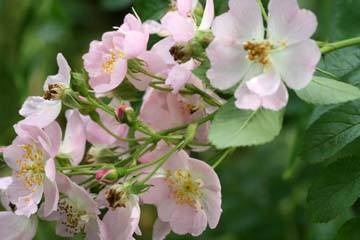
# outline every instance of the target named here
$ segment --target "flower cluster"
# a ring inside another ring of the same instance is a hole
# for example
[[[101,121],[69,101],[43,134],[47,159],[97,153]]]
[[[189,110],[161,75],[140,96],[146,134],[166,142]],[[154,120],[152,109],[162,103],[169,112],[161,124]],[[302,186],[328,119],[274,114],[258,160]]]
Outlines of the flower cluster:
[[[28,97],[19,112],[25,118],[14,126],[17,136],[10,145],[1,149],[5,163],[12,169],[12,176],[0,179],[1,200],[6,211],[0,213],[0,228],[3,239],[32,239],[35,235],[39,218],[49,221],[56,221],[56,234],[65,237],[80,235],[88,239],[118,240],[133,239],[134,234],[140,235],[139,221],[141,215],[140,204],[150,204],[157,208],[157,217],[153,231],[153,239],[164,239],[168,233],[199,235],[208,227],[216,228],[222,214],[220,181],[213,168],[205,162],[191,157],[191,153],[204,151],[211,147],[208,140],[209,130],[214,113],[234,94],[236,108],[255,110],[259,108],[279,110],[286,106],[288,99],[287,87],[297,89],[305,87],[311,80],[320,56],[320,52],[315,42],[309,39],[316,29],[316,17],[310,12],[299,8],[296,0],[270,0],[266,29],[260,7],[256,0],[229,0],[229,12],[215,17],[213,0],[207,0],[204,9],[198,1],[188,0],[172,1],[167,13],[158,22],[151,20],[142,23],[137,15],[128,14],[121,26],[103,34],[102,39],[91,42],[89,51],[83,57],[86,74],[73,72],[62,54],[57,55],[58,74],[48,77],[45,82],[43,96]],[[210,83],[202,81],[192,72],[206,62],[211,62],[206,74]],[[67,122],[63,137],[62,129],[57,120],[63,108]],[[149,48],[149,34],[158,34],[162,39]],[[223,95],[220,90],[228,90]]]

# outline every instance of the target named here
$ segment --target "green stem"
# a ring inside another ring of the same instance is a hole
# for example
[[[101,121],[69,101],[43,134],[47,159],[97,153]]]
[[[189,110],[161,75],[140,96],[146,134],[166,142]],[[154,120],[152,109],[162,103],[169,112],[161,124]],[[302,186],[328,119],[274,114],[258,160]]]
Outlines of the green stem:
[[[138,139],[126,138],[121,137],[117,135],[114,133],[103,124],[102,121],[98,121],[97,123],[103,130],[116,139],[120,141],[127,142],[134,142],[138,141]]]
[[[218,165],[222,163],[223,160],[227,158],[227,156],[233,153],[236,149],[235,147],[231,147],[233,148],[226,149],[221,156],[212,166],[212,168],[214,168],[215,169]]]
[[[79,170],[84,169],[95,168],[99,168],[103,166],[103,164],[88,164],[86,165],[70,166],[69,166],[62,167],[56,168],[61,171],[66,170]]]
[[[265,9],[263,4],[261,0],[257,0],[259,6],[261,10],[263,17],[266,23],[268,21],[268,17]]]
[[[209,94],[195,86],[196,85],[191,84],[187,84],[186,83],[185,88],[193,92],[194,93],[199,94],[208,104],[219,107],[223,105],[223,104],[213,97],[209,95]]]
[[[320,49],[322,54],[325,54],[335,50],[352,46],[360,44],[360,37],[355,37],[357,38],[353,38],[345,40],[332,43],[328,43],[326,44]]]
[[[335,75],[325,70],[318,68],[316,68],[317,71],[326,75],[333,78],[337,79],[339,78]]]
[[[69,173],[65,172],[65,174],[63,171],[63,175],[64,174],[67,176],[72,176],[87,175],[95,175],[96,173],[92,171],[81,171],[77,172],[67,172]]]
[[[129,172],[132,172],[140,170],[157,164],[157,166],[142,180],[140,184],[143,184],[147,182],[160,168],[173,154],[185,146],[184,141],[183,141],[181,142],[168,152],[158,159],[154,161],[144,164],[139,165],[135,167],[128,169]]]

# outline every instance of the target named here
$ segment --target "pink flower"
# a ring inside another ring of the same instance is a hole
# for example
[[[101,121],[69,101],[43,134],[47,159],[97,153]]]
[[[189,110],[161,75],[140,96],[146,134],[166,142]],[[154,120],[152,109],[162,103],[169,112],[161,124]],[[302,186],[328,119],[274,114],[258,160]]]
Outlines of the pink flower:
[[[144,97],[142,107],[141,107],[139,119],[150,125],[154,130],[159,131],[190,123],[207,115],[207,111],[205,106],[201,99],[201,97],[197,95],[185,96],[168,92],[160,91],[150,88],[149,87]],[[208,129],[208,124],[206,123],[199,127],[196,137],[199,141],[207,141]]]
[[[37,211],[38,206],[44,193],[45,197],[44,214],[48,215],[56,209],[59,196],[55,180],[55,174],[56,172],[54,159],[59,150],[61,142],[61,130],[58,123],[54,122],[42,130],[36,126],[20,125],[16,125],[15,128],[18,136],[10,146],[6,147],[4,154],[5,161],[13,171],[13,180],[5,192],[8,198],[16,207],[15,214],[20,215],[30,216]]]
[[[283,82],[289,87],[295,89],[304,88],[311,80],[317,64],[320,58],[320,52],[315,41],[309,39],[316,30],[317,22],[315,15],[311,12],[300,8],[295,0],[270,0],[267,36],[264,36],[264,27],[260,9],[256,1],[250,0],[229,0],[230,11],[215,18],[212,28],[215,38],[207,49],[207,54],[213,67],[206,73],[214,87],[222,90],[227,89],[241,82],[240,86],[235,93],[237,107],[245,109],[256,109],[260,107],[276,110],[283,108],[287,104],[288,95]]]
[[[137,195],[131,193],[129,186],[125,183],[118,183],[111,186],[112,187],[107,187],[99,193],[99,195],[97,199],[100,205],[100,206],[108,208],[108,212],[104,215],[103,220],[108,236],[108,240],[130,240],[134,239],[133,236],[134,233],[141,235],[139,228],[140,213],[139,200]]]
[[[60,154],[70,159],[72,165],[78,165],[82,160],[84,155],[86,142],[86,132],[85,125],[78,110],[68,110],[66,112],[67,124],[64,139],[60,150]]]
[[[138,57],[142,53],[146,51],[147,44],[149,36],[142,28],[141,21],[131,14],[129,14],[125,17],[123,25],[118,30],[104,33],[101,41],[95,41],[91,42],[89,52],[83,56],[84,66],[89,75],[89,83],[96,93],[104,93],[115,89],[124,79],[127,73],[128,66],[127,61],[130,59]]]
[[[33,239],[36,233],[37,229],[38,221],[37,216],[33,215],[29,217],[16,215],[10,207],[10,203],[6,196],[2,196],[2,191],[5,191],[12,182],[12,177],[5,177],[0,179],[0,196],[2,201],[2,205],[5,207],[6,211],[0,211],[0,225],[1,239],[6,240],[29,240]]]
[[[56,230],[56,234],[65,237],[72,237],[80,233],[86,233],[86,239],[93,240],[108,240],[104,226],[98,216],[100,212],[97,204],[86,190],[78,186],[67,177],[58,173],[56,176],[56,180],[60,192],[64,194],[57,206],[57,211],[44,218],[50,221],[57,221]]]
[[[36,96],[31,96],[27,98],[19,112],[21,116],[26,118],[19,123],[29,125],[34,125],[42,128],[47,126],[55,120],[58,116],[61,110],[62,103],[60,99],[64,89],[69,88],[70,84],[71,74],[70,76],[71,70],[66,60],[60,52],[57,56],[57,63],[59,67],[59,71],[57,75],[49,76],[46,80],[43,87],[44,93],[45,91],[44,97]]]
[[[196,159],[190,158],[186,152],[181,150],[170,157],[165,163],[160,171],[148,183],[153,186],[146,192],[140,196],[143,202],[147,204],[153,204],[157,207],[158,219],[154,227],[154,239],[163,239],[170,230],[170,229],[177,234],[184,234],[189,233],[194,236],[200,235],[206,228],[208,223],[211,229],[216,227],[219,221],[222,210],[221,207],[221,188],[219,180],[213,169],[205,163]]]

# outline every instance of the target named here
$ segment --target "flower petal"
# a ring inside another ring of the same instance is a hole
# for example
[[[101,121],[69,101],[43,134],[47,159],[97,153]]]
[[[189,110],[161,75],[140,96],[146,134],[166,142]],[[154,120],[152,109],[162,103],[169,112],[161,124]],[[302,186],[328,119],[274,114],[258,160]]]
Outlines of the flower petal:
[[[168,234],[169,234],[171,230],[170,225],[168,222],[164,222],[157,218],[154,224],[153,229],[153,240],[164,240]]]
[[[280,77],[280,76],[276,71],[272,70],[270,70],[259,75],[246,82],[248,89],[257,94],[261,96],[263,96],[272,95],[279,87],[281,82]]]
[[[232,44],[227,42],[221,41],[215,39],[209,46],[206,51],[211,63],[211,68],[207,71],[207,76],[213,86],[221,90],[227,89],[240,82],[247,72],[251,64],[249,60],[246,59],[246,53],[242,46]]]
[[[66,113],[67,120],[67,124],[63,143],[61,147],[61,153],[68,155],[71,159],[72,165],[78,165],[82,160],[85,150],[86,139],[86,135],[85,126],[81,118],[80,113],[76,110],[68,110]]]
[[[149,39],[149,35],[148,34],[137,31],[128,31],[125,36],[124,43],[124,52],[126,56],[127,60],[128,59],[136,57],[142,53],[146,51],[148,39]]]
[[[36,217],[37,216],[33,216],[29,218],[28,218],[24,216],[18,216],[11,212],[0,212],[0,225],[1,239],[4,240],[30,240],[34,238],[37,230],[38,221]]]
[[[285,41],[287,45],[290,45],[308,39],[313,35],[316,30],[317,26],[317,20],[315,15],[310,11],[304,9],[300,9],[296,0],[271,0],[269,4],[268,34],[271,42],[273,43],[277,43],[280,41]]]
[[[212,0],[206,0],[206,4],[203,16],[202,15],[202,20],[200,26],[199,25],[199,30],[206,30],[210,29],[212,23],[214,19],[215,13],[214,5],[214,1]]]
[[[169,73],[168,77],[166,80],[165,84],[171,86],[173,89],[172,93],[177,93],[179,90],[183,88],[185,84],[189,81],[192,74],[192,72],[183,66],[181,65],[175,65],[171,70]]]
[[[46,100],[41,97],[32,96],[27,98],[19,112],[21,116],[27,117],[18,123],[29,125],[37,126],[40,128],[44,128],[55,120],[58,116],[61,110],[61,101],[57,100]]]
[[[48,87],[49,84],[58,83],[62,83],[66,85],[66,86],[70,86],[71,73],[71,69],[69,65],[64,57],[61,53],[58,53],[57,56],[57,62],[59,69],[58,74],[56,75],[48,76],[44,84],[43,89],[45,91],[49,90]]]
[[[171,228],[174,232],[175,233],[181,235],[192,232],[194,216],[196,214],[196,210],[192,207],[186,204],[182,205],[177,205],[173,212],[173,213],[169,222]]]
[[[57,186],[55,182],[50,180],[51,179],[45,179],[44,184],[44,193],[45,197],[44,208],[44,213],[43,211],[44,217],[45,217],[49,216],[52,212],[56,211],[57,209],[59,198],[59,194]]]
[[[267,96],[263,96],[262,99],[262,107],[276,111],[277,111],[285,107],[288,101],[288,93],[286,87],[281,83],[278,89],[274,94]]]
[[[195,31],[195,24],[191,18],[188,18],[184,17],[177,12],[168,12],[161,20],[161,22],[163,26],[166,30],[170,32],[171,35],[176,42],[186,42],[190,40],[194,37]]]
[[[235,92],[235,94],[234,94],[236,99],[235,104],[236,107],[240,109],[257,110],[261,105],[261,97],[256,94],[252,92],[247,88],[246,84],[242,84]]]
[[[289,87],[295,89],[299,89],[303,88],[308,85],[312,78],[317,64],[319,62],[321,55],[320,51],[315,41],[311,40],[306,40],[290,46],[282,50],[274,51],[270,53],[271,62],[276,70],[281,76],[283,80],[287,85]]]

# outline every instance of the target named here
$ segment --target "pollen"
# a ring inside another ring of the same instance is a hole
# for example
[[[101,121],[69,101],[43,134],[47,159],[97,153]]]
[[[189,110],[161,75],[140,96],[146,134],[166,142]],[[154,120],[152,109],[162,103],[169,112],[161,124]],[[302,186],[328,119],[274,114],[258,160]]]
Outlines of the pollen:
[[[122,185],[118,184],[116,184],[108,190],[105,194],[106,199],[108,202],[110,207],[114,210],[119,207],[126,207],[126,204],[129,200],[129,193],[127,189]]]
[[[41,185],[43,182],[45,171],[44,166],[43,155],[44,155],[42,150],[38,148],[35,144],[26,144],[21,146],[24,152],[21,159],[16,160],[16,164],[21,168],[16,173],[16,177],[23,178],[24,180],[24,188],[33,192],[35,191],[36,187]]]
[[[61,222],[65,227],[65,231],[73,235],[82,232],[84,232],[85,228],[85,226],[88,222],[89,221],[89,217],[86,212],[86,211],[76,209],[72,203],[72,202],[67,199],[61,199],[58,204],[58,210],[57,208],[58,213],[62,216],[62,220]]]
[[[170,193],[169,197],[174,199],[178,205],[182,205],[186,204],[192,207],[196,208],[198,201],[202,196],[201,188],[203,184],[200,179],[194,179],[189,170],[181,170],[179,169],[174,172],[168,169],[165,180],[167,181]]]
[[[120,59],[125,59],[125,57],[126,57],[124,52],[120,50],[116,50],[118,51],[112,51],[109,57],[108,55],[105,61],[101,66],[104,73],[108,74],[112,74],[114,70],[114,66],[117,60]]]
[[[274,47],[269,41],[265,40],[266,41],[249,41],[244,43],[243,45],[244,49],[248,52],[247,58],[252,61],[254,61],[260,63],[264,65],[268,65],[270,62],[269,55],[270,49],[271,51]]]

